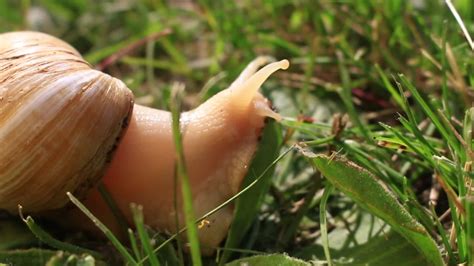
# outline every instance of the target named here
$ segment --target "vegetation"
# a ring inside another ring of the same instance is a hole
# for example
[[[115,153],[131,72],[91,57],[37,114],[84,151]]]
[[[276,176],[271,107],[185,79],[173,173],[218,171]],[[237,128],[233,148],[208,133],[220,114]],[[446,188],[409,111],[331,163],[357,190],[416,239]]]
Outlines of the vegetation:
[[[270,123],[266,129],[259,152],[243,185],[244,191],[231,200],[236,203],[236,217],[225,244],[211,257],[201,257],[195,252],[185,252],[176,237],[157,233],[144,226],[139,207],[135,208],[137,231],[130,233],[130,243],[120,243],[104,228],[111,241],[92,239],[76,232],[65,232],[48,223],[37,225],[31,217],[23,219],[28,226],[9,214],[0,214],[0,262],[21,264],[84,265],[125,263],[150,265],[217,264],[247,262],[257,265],[303,265],[307,262],[325,265],[435,265],[474,264],[474,204],[472,163],[474,159],[472,132],[474,110],[471,106],[474,98],[473,51],[452,11],[443,1],[372,0],[368,1],[293,0],[227,1],[90,1],[23,0],[19,1],[0,1],[0,32],[26,29],[44,31],[62,38],[76,47],[91,64],[121,79],[134,91],[138,103],[157,106],[190,109],[230,84],[247,63],[259,55],[270,55],[278,59],[288,58],[291,63],[289,70],[278,73],[261,89],[284,117],[282,123]],[[454,4],[468,32],[474,33],[474,2],[467,0],[457,0]],[[171,91],[175,82],[183,82],[187,93],[178,103]],[[195,240],[190,249],[195,251]],[[70,195],[75,204],[81,205]]]

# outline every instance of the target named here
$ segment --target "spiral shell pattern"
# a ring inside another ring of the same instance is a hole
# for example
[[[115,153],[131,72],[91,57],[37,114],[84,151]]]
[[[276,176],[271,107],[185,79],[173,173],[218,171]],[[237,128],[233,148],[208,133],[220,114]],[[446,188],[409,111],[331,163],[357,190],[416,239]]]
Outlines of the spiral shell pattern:
[[[28,212],[37,212],[59,208],[67,203],[66,191],[80,197],[101,178],[126,127],[133,108],[133,96],[129,89],[119,80],[93,69],[74,48],[59,39],[42,33],[32,32],[14,32],[0,35],[0,208],[14,213],[20,204]]]

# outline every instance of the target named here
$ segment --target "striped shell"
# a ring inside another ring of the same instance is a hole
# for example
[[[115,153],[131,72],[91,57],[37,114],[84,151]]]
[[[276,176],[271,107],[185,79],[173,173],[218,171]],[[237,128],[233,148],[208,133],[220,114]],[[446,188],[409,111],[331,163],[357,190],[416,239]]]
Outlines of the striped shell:
[[[101,178],[116,146],[126,127],[133,107],[133,96],[129,89],[120,81],[106,74],[92,69],[76,50],[61,40],[42,33],[32,32],[14,32],[0,35],[0,208],[14,213],[20,203],[26,211],[35,212],[59,208],[67,203],[66,191],[69,191],[80,197]]]

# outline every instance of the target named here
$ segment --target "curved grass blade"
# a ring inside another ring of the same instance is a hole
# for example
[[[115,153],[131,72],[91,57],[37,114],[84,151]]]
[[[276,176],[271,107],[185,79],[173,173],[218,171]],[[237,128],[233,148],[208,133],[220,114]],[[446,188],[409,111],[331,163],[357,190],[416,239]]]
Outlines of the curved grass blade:
[[[320,218],[321,236],[323,244],[324,252],[328,266],[332,266],[333,265],[330,253],[328,235],[326,210],[327,202],[335,187],[331,184],[327,184],[324,190],[320,205]]]
[[[38,241],[32,232],[21,223],[15,220],[11,219],[0,219],[0,251],[35,245],[34,244]]]
[[[89,254],[84,254],[80,255],[72,254],[68,252],[60,251],[56,251],[45,249],[34,248],[30,249],[24,249],[5,251],[0,251],[0,265],[43,265],[54,266],[58,265],[79,266],[105,266],[107,265],[104,261],[98,260],[93,257]]]
[[[128,251],[120,242],[110,229],[109,229],[98,219],[73,195],[68,191],[66,194],[72,203],[82,211],[102,232],[109,240],[112,244],[122,256],[125,262],[129,265],[138,265],[138,264],[133,257]]]
[[[135,223],[136,229],[143,248],[145,252],[148,256],[148,260],[151,266],[159,266],[160,264],[157,257],[153,251],[153,250],[148,232],[146,231],[144,223],[143,208],[141,205],[137,205],[133,203],[130,206],[132,211],[134,223]]]
[[[249,192],[241,195],[236,201],[233,221],[227,237],[220,263],[225,263],[230,257],[232,253],[232,249],[237,247],[253,222],[254,218],[258,212],[265,195],[269,190],[274,169],[273,165],[267,172],[267,167],[277,158],[282,141],[281,129],[280,125],[271,120],[266,126],[264,130],[262,139],[258,149],[257,153],[241,186],[246,187],[258,178],[262,173],[266,172],[259,182],[252,187]]]
[[[0,251],[0,265],[45,265],[51,257],[52,257],[61,251],[55,251],[35,248],[33,249],[26,249],[22,250],[20,249],[16,250],[4,251]]]
[[[229,204],[233,202],[244,194],[251,190],[254,186],[260,182],[265,176],[276,164],[278,162],[283,158],[291,151],[293,150],[294,146],[281,153],[273,162],[269,164],[261,174],[251,183],[243,188],[242,190],[212,210],[202,216],[198,219],[193,222],[197,224],[204,220],[208,217],[214,214]],[[187,227],[182,227],[178,232],[174,234],[164,241],[157,247],[154,250],[155,254],[157,252],[167,245],[181,234],[187,230]],[[141,260],[139,262],[140,265],[147,260],[146,256]],[[235,248],[231,250],[236,250]],[[253,252],[248,252],[251,253]]]
[[[21,218],[25,223],[33,234],[41,241],[50,246],[54,248],[72,253],[79,254],[85,253],[90,254],[96,258],[103,259],[103,257],[100,253],[68,243],[60,241],[56,239],[48,233],[42,229],[39,225],[35,223],[34,219],[31,216],[23,217],[22,208],[23,207],[19,206],[19,213]]]
[[[302,151],[303,155],[309,158],[310,163],[316,168],[338,189],[354,200],[358,204],[373,214],[381,218],[405,238],[424,255],[431,265],[443,265],[445,264],[438,248],[435,242],[430,236],[426,230],[397,200],[393,193],[380,183],[376,177],[365,169],[344,158],[338,156],[332,157],[320,154],[317,155],[308,151]]]
[[[200,244],[197,231],[198,230],[196,224],[194,223],[195,217],[192,199],[191,187],[188,173],[185,161],[183,144],[182,141],[182,133],[180,127],[180,103],[176,96],[184,87],[180,84],[176,84],[172,90],[174,96],[170,101],[170,107],[172,118],[172,133],[176,151],[177,153],[175,158],[178,177],[181,183],[181,188],[183,204],[185,224],[188,229],[186,232],[189,243],[193,265],[200,266],[202,265],[202,260],[200,252]]]

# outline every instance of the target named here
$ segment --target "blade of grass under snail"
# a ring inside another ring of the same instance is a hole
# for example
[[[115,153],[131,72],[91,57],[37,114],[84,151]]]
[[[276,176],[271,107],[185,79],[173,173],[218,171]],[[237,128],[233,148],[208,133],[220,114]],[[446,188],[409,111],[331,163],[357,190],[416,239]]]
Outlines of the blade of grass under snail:
[[[176,164],[174,168],[173,183],[173,189],[174,193],[173,198],[173,205],[175,214],[174,215],[175,229],[177,233],[180,229],[178,213],[179,213],[178,206],[179,205],[178,200],[178,196],[179,196],[177,192],[178,190],[178,180],[177,171],[177,167]],[[176,249],[181,265],[184,265],[184,254],[182,246],[182,240],[178,238],[177,240],[176,238]]]
[[[291,151],[295,148],[291,147],[279,155],[279,157],[269,164],[261,174],[261,175],[257,177],[254,181],[240,191],[235,195],[224,202],[198,219],[194,221],[194,224],[198,224],[205,219],[210,216],[214,214],[250,190],[263,179],[268,172],[284,157]],[[187,227],[184,227],[176,233],[171,236],[165,241],[161,243],[158,247],[154,249],[154,254],[160,250],[168,244],[179,236],[179,235],[187,230]],[[139,261],[139,264],[141,264],[147,259],[146,257]]]
[[[143,207],[132,203],[130,207],[131,207],[133,218],[137,232],[143,248],[145,252],[147,255],[148,260],[152,266],[159,266],[160,264],[156,255],[153,251],[151,244],[150,238],[144,226]]]
[[[365,169],[344,158],[337,156],[330,157],[322,154],[317,155],[309,151],[300,149],[301,153],[306,156],[312,165],[317,169],[339,190],[351,198],[357,203],[373,214],[381,218],[391,226],[396,231],[404,237],[433,265],[445,265],[435,241],[431,237],[426,230],[397,200],[392,192],[382,185],[379,180],[375,176]]]
[[[263,200],[270,187],[274,168],[273,167],[268,170],[266,168],[278,155],[282,141],[281,128],[279,124],[272,120],[266,125],[262,135],[262,139],[255,156],[249,168],[248,173],[244,179],[242,185],[244,187],[251,183],[262,175],[261,181],[252,188],[250,193],[247,193],[241,196],[236,200],[234,214],[234,218],[228,233],[223,252],[220,259],[220,265],[226,262],[232,254],[231,248],[236,248],[250,227],[259,210]],[[266,174],[258,174],[264,172]]]
[[[84,248],[64,242],[58,240],[42,229],[39,225],[35,223],[34,219],[30,216],[24,217],[22,212],[22,208],[23,207],[19,206],[19,213],[20,217],[34,235],[41,241],[51,247],[71,253],[80,254],[87,253],[99,259],[103,259],[104,258],[100,253]]]
[[[126,217],[117,205],[114,199],[102,181],[100,181],[98,186],[98,190],[102,198],[109,208],[123,233],[127,232],[129,227],[127,221]]]
[[[9,265],[45,265],[49,266],[64,265],[87,266],[91,265],[98,266],[107,266],[106,262],[93,257],[89,254],[77,254],[61,251],[38,248],[31,248],[27,249],[0,250],[0,265],[4,266]]]
[[[134,254],[136,259],[138,260],[142,257],[139,249],[138,248],[137,242],[134,234],[132,229],[129,228],[127,231],[127,235],[128,233],[131,248]]]
[[[184,151],[182,141],[182,136],[180,126],[180,104],[177,97],[170,97],[170,109],[172,117],[172,131],[176,152],[176,161],[178,173],[178,177],[181,182],[181,187],[185,222],[187,229],[187,235],[190,247],[193,265],[200,266],[202,264],[199,241],[196,224],[194,223],[195,217],[193,208],[191,188],[188,174],[185,162]],[[179,85],[175,85],[173,91],[176,95],[182,87]]]
[[[125,261],[130,265],[138,265],[133,257],[128,251],[125,246],[123,246],[117,238],[111,231],[109,228],[108,228],[98,219],[71,193],[67,191],[67,195],[71,202],[83,212],[99,229],[105,235],[118,251],[122,256]]]

